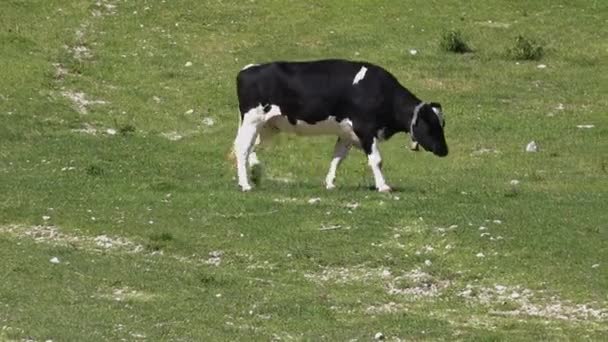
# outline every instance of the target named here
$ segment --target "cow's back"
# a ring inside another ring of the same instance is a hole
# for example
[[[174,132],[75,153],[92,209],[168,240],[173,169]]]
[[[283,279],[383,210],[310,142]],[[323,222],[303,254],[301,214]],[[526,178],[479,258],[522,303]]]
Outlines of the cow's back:
[[[256,106],[272,104],[281,108],[281,112],[292,120],[303,120],[309,122],[321,121],[331,115],[339,117],[347,115],[354,111],[369,112],[386,105],[391,99],[382,93],[382,89],[395,87],[396,80],[385,70],[370,63],[339,60],[323,60],[308,62],[276,62],[252,66],[244,69],[237,75],[237,89],[240,108],[242,113]],[[357,81],[357,75],[363,77]]]

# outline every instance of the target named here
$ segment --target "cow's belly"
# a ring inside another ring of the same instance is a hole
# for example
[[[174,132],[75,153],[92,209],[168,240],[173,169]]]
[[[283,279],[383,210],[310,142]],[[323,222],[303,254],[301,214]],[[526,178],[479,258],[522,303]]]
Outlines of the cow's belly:
[[[272,118],[265,125],[270,125],[283,132],[304,136],[327,135],[335,135],[354,142],[358,142],[358,139],[353,130],[352,123],[349,119],[345,119],[339,122],[332,116],[325,120],[310,124],[302,120],[298,120],[295,125],[291,124],[285,116],[280,115]]]

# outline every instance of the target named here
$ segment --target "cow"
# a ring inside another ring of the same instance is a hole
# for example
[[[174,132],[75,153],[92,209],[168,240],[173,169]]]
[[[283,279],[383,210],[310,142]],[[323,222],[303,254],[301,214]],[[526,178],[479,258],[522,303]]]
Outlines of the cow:
[[[263,64],[249,64],[237,74],[237,92],[240,114],[240,124],[234,143],[234,151],[236,155],[238,183],[242,191],[252,190],[248,177],[247,166],[253,167],[260,163],[254,150],[256,146],[267,141],[278,132],[286,132],[301,135],[337,135],[332,159],[325,180],[325,187],[333,190],[337,169],[352,147],[360,149],[366,154],[375,182],[375,188],[381,192],[391,192],[382,173],[382,160],[378,144],[399,132],[409,133],[414,143],[440,157],[447,156],[448,150],[444,135],[444,119],[440,103],[422,101],[400,84],[392,74],[381,67],[370,63],[336,59],[290,62],[280,61]]]

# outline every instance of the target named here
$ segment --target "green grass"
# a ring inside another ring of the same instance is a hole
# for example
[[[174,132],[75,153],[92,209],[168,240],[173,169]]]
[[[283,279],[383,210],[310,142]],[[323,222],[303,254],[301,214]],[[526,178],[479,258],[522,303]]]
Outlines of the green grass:
[[[390,340],[603,340],[607,339],[608,281],[608,131],[607,98],[608,50],[605,20],[608,4],[598,1],[391,2],[287,1],[109,1],[3,1],[0,23],[0,340],[303,340],[370,340],[380,331]],[[407,151],[408,137],[398,135],[381,146],[387,180],[398,192],[384,195],[368,190],[373,181],[364,157],[355,150],[338,171],[337,189],[328,193],[323,186],[334,138],[303,139],[283,135],[258,155],[265,166],[258,187],[246,195],[237,190],[233,163],[226,158],[237,126],[236,72],[247,63],[329,57],[367,60],[384,66],[422,99],[443,103],[450,156],[444,159]],[[544,42],[543,70],[533,61],[514,61],[504,54],[519,34]],[[455,28],[465,33],[474,53],[450,55],[437,49],[443,31]],[[603,312],[603,319],[572,312],[584,304]],[[66,96],[78,93],[92,103],[80,109]],[[523,152],[531,139],[539,143],[539,153]],[[540,317],[521,311],[536,308]],[[74,131],[95,129],[96,135]]]

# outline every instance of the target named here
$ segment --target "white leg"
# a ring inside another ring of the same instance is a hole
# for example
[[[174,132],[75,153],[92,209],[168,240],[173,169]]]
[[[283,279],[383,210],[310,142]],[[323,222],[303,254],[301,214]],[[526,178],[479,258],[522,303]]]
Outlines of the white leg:
[[[352,145],[346,141],[339,138],[336,143],[334,149],[333,158],[330,164],[330,167],[325,180],[326,188],[329,190],[335,188],[334,181],[336,176],[336,172],[338,167],[342,161],[347,155]]]
[[[248,158],[258,131],[259,127],[263,122],[264,117],[263,113],[257,108],[255,108],[245,113],[242,124],[239,128],[235,141],[235,151],[237,162],[237,167],[238,183],[242,191],[247,191],[251,190],[251,186],[249,183],[247,171],[247,164]]]
[[[380,153],[378,147],[378,141],[374,138],[371,148],[371,152],[368,156],[368,163],[372,170],[374,176],[376,188],[381,192],[390,192],[391,188],[386,184],[384,177],[381,170],[382,165],[382,161]]]

